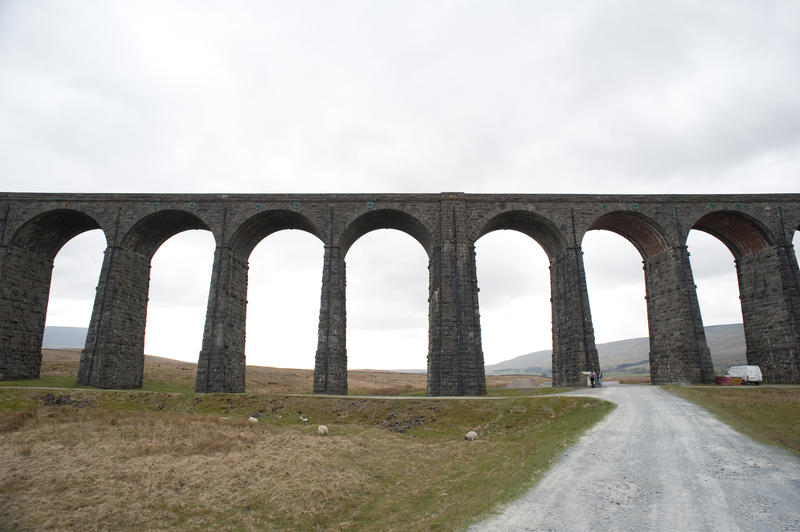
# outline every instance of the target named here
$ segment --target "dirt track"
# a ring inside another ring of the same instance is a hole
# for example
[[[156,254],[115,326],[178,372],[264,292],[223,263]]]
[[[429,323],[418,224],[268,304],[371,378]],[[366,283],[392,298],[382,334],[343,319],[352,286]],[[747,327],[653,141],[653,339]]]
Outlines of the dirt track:
[[[800,460],[790,453],[757,443],[720,422],[704,410],[657,387],[613,385],[581,393],[617,402],[618,408],[581,438],[562,458],[534,489],[504,509],[500,515],[472,526],[472,531],[525,530],[720,530],[800,530]]]

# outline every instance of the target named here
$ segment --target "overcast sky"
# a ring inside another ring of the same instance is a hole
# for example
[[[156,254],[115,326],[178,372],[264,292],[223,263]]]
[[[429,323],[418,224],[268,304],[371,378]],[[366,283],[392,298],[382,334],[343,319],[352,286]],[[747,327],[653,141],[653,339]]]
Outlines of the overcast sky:
[[[0,1],[0,189],[4,191],[81,192],[315,192],[728,193],[797,192],[800,173],[800,2],[793,0],[521,2],[384,2]],[[349,368],[424,368],[427,351],[427,259],[421,246],[407,234],[378,230],[357,241],[347,256]],[[268,236],[251,255],[247,352],[249,364],[313,368],[322,268],[322,243],[299,230]],[[486,235],[477,244],[484,355],[490,364],[551,345],[547,257],[534,240],[507,230]],[[200,348],[214,244],[209,233],[191,231],[170,239],[154,257],[146,339],[147,353],[195,361]],[[583,244],[597,342],[647,335],[641,256],[625,239],[606,232],[591,232]],[[99,233],[86,233],[69,242],[57,257],[47,324],[87,326],[105,242]],[[741,322],[732,256],[717,240],[695,231],[688,242],[705,324]]]

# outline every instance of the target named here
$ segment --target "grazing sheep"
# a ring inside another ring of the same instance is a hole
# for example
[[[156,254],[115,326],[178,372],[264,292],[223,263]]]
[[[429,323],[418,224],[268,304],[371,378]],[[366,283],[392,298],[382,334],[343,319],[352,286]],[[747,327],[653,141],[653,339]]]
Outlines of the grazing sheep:
[[[252,423],[258,423],[259,421],[258,419],[252,416],[249,417],[249,422]]]
[[[324,425],[319,425],[317,431],[318,435],[323,436],[327,436],[328,434],[328,427]]]
[[[465,434],[464,440],[473,441],[477,439],[478,438],[478,434],[476,432],[471,430]]]

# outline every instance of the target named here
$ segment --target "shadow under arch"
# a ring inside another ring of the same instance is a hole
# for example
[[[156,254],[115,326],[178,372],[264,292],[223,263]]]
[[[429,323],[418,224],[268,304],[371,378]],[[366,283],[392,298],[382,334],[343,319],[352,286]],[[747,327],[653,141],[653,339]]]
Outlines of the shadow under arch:
[[[165,241],[179,233],[189,230],[210,230],[207,224],[196,215],[186,211],[178,210],[164,210],[149,215],[141,219],[125,234],[120,243],[121,248],[135,253],[150,260],[158,249]]]
[[[63,246],[70,240],[81,233],[102,228],[94,218],[82,212],[70,209],[56,209],[36,215],[15,231],[9,240],[0,274],[0,380],[39,377],[42,354],[41,349],[55,257]]]
[[[236,258],[245,262],[257,245],[269,235],[282,230],[293,229],[306,231],[324,242],[319,228],[309,219],[298,212],[287,210],[269,210],[257,214],[244,221],[236,230],[231,239],[231,248]]]
[[[475,241],[488,233],[498,230],[515,230],[529,236],[540,244],[545,251],[551,261],[556,257],[562,255],[567,246],[560,232],[554,223],[542,215],[527,211],[514,210],[501,213],[494,216],[484,225],[476,236]]]
[[[669,246],[665,237],[665,231],[653,220],[641,214],[628,211],[618,211],[605,214],[599,218],[590,226],[588,230],[607,230],[615,233],[625,238],[633,244],[640,253],[643,259],[659,254],[667,250]]]
[[[362,236],[372,231],[380,229],[396,229],[409,235],[421,244],[430,259],[433,247],[433,239],[430,230],[420,220],[409,213],[394,209],[379,209],[362,214],[349,224],[339,239],[342,257],[346,256],[348,250]]]
[[[716,211],[705,215],[695,222],[692,228],[709,234],[715,237],[725,244],[736,259],[757,253],[770,247],[775,244],[774,239],[764,225],[754,218],[742,213],[734,211]]]

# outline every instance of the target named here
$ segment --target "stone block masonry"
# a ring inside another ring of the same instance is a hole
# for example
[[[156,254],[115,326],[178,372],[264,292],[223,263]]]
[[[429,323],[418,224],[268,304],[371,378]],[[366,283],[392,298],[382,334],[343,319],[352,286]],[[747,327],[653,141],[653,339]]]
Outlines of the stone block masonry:
[[[346,254],[354,242],[373,229],[391,228],[406,232],[419,242],[429,258],[429,308],[428,395],[479,395],[486,393],[474,245],[481,236],[498,229],[518,230],[540,243],[549,257],[551,277],[554,385],[574,385],[580,382],[580,372],[599,369],[581,249],[582,237],[590,230],[611,230],[627,238],[642,254],[650,336],[650,358],[653,383],[706,383],[714,378],[686,246],[688,231],[694,228],[716,236],[730,249],[737,267],[749,363],[760,364],[767,382],[800,383],[800,275],[791,240],[800,223],[800,194],[746,195],[558,195],[468,194],[447,192],[439,194],[279,194],[275,195],[49,194],[0,193],[0,379],[34,378],[40,373],[42,337],[54,257],[65,243],[83,231],[102,229],[107,245],[85,348],[82,353],[77,383],[105,388],[136,388],[142,385],[144,336],[151,260],[158,247],[174,234],[193,228],[212,232],[216,245],[202,347],[198,360],[197,392],[244,392],[248,259],[254,247],[271,232],[297,228],[318,237],[325,250],[321,282],[319,322],[313,392],[328,394],[347,394],[346,303]]]

